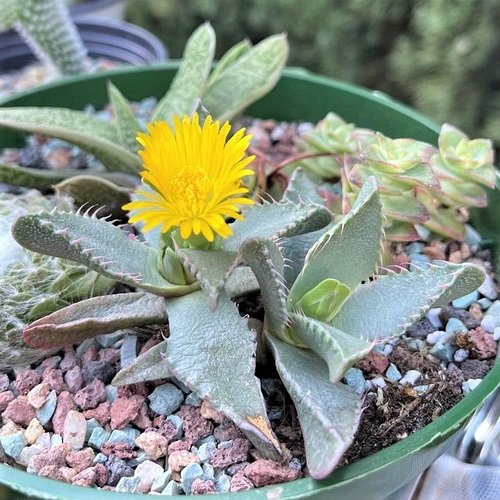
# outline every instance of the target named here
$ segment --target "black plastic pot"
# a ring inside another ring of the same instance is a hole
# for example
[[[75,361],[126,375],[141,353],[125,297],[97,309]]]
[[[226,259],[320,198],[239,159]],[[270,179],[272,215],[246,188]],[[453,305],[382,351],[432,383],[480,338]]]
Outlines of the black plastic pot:
[[[168,60],[168,53],[161,41],[147,31],[135,25],[115,19],[77,18],[75,23],[91,58],[104,58],[126,64],[138,66]],[[0,73],[18,70],[36,61],[36,58],[31,49],[16,31],[11,30],[0,34]]]

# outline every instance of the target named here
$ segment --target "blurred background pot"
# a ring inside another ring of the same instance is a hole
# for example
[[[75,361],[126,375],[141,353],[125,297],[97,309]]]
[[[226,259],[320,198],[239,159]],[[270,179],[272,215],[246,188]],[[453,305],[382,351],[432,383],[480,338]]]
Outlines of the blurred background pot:
[[[102,58],[124,64],[139,65],[149,64],[166,60],[168,58],[168,54],[162,42],[152,34],[137,26],[117,19],[87,18],[77,18],[75,23],[84,43],[88,50],[90,58]],[[35,62],[36,58],[31,49],[23,40],[17,32],[12,30],[0,34],[0,73],[19,70]]]
[[[125,0],[65,0],[70,8],[70,14],[74,17],[82,16],[89,17],[105,17],[119,19],[123,19],[125,7]]]

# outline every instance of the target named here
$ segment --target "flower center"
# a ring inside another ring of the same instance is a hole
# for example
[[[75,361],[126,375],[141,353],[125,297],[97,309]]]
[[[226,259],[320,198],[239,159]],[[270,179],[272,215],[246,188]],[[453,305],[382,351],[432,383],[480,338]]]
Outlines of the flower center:
[[[206,171],[197,166],[188,166],[174,176],[172,186],[177,198],[182,200],[189,212],[193,215],[200,215],[206,210],[208,202],[212,196],[212,183]]]

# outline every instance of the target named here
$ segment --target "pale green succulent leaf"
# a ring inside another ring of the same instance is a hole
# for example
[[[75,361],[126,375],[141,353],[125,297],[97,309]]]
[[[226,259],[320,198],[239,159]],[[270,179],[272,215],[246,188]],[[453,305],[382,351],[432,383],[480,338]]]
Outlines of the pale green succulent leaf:
[[[315,479],[325,479],[337,465],[345,452],[351,444],[358,426],[362,410],[362,402],[353,389],[341,383],[332,384],[329,379],[327,365],[313,352],[289,345],[269,336],[268,341],[273,352],[278,372],[296,407],[304,440],[307,464],[310,475]]]
[[[238,266],[230,273],[225,283],[224,288],[229,297],[232,299],[249,295],[260,291],[260,287],[256,277],[250,267],[246,266]]]
[[[398,273],[390,272],[358,287],[351,295],[330,324],[335,327],[351,335],[366,339],[384,339],[400,335],[431,308],[448,302],[476,290],[484,280],[484,273],[477,266],[470,264],[445,264],[441,266],[435,265],[423,270],[417,269],[410,271],[402,270]]]
[[[315,203],[319,205],[324,205],[324,200],[319,195],[317,191],[317,184],[311,181],[306,174],[301,168],[296,168],[291,175],[288,185],[283,195],[283,201],[286,201],[294,203]]]
[[[134,174],[138,173],[141,167],[141,163],[139,157],[121,146],[117,131],[114,125],[82,112],[61,108],[24,107],[20,108],[0,108],[0,126],[6,127],[26,132],[46,135],[62,139],[74,144],[92,154],[110,170]]]
[[[394,241],[407,242],[416,241],[420,239],[419,235],[416,229],[414,224],[407,222],[395,220],[390,220],[386,226],[384,226],[384,230],[386,239],[390,241]]]
[[[327,322],[331,321],[349,296],[351,292],[349,287],[335,279],[331,278],[327,278],[310,290],[304,294],[294,307],[306,316]]]
[[[191,114],[196,99],[202,97],[212,64],[215,50],[215,32],[209,23],[205,23],[195,30],[187,42],[179,68],[166,94],[159,102],[150,121],[163,120],[172,123],[173,116],[176,115],[180,117]]]
[[[218,307],[213,311],[203,291],[198,291],[186,296],[167,300],[167,307],[170,330],[166,354],[168,365],[176,378],[186,385],[200,397],[209,400],[214,407],[232,420],[242,430],[259,450],[267,456],[278,458],[280,453],[280,447],[268,420],[259,381],[255,376],[255,360],[256,346],[255,333],[249,331],[246,320],[239,315],[236,305],[222,294],[219,299]]]
[[[138,153],[139,145],[136,139],[138,132],[142,129],[137,119],[133,113],[129,102],[118,89],[117,87],[110,82],[108,82],[108,97],[112,107],[114,118],[114,122],[116,126],[121,145],[133,153]]]
[[[121,329],[165,322],[165,312],[164,299],[155,295],[142,293],[125,293],[123,294],[107,295],[88,299],[70,305],[36,321],[27,326],[24,331],[24,341],[31,347],[46,349],[65,346],[82,341],[87,338],[109,333]]]
[[[246,240],[241,247],[240,251],[243,258],[253,271],[259,283],[265,309],[265,320],[267,330],[273,335],[283,340],[288,341],[287,330],[288,314],[286,301],[287,293],[284,281],[284,263],[283,258],[277,246],[274,242],[260,238],[252,238]]]
[[[330,382],[335,383],[341,380],[347,370],[370,352],[373,346],[371,343],[342,331],[324,322],[313,319],[300,314],[292,314],[292,323],[290,328],[294,330],[294,335],[326,362],[328,366]]]
[[[71,177],[56,185],[56,189],[59,194],[69,196],[73,199],[75,206],[80,207],[84,205],[89,206],[97,206],[102,207],[99,215],[111,215],[113,218],[124,219],[125,213],[122,209],[123,205],[129,202],[129,189],[121,187],[110,181],[90,175],[80,175]]]
[[[236,44],[227,51],[220,59],[216,64],[208,80],[208,86],[221,75],[225,71],[233,64],[243,55],[245,54],[251,49],[252,45],[248,39],[244,39]]]
[[[363,281],[368,279],[374,273],[381,258],[383,233],[382,226],[382,216],[380,198],[374,178],[370,178],[363,187],[354,205],[344,218],[318,240],[309,251],[306,257],[304,267],[290,290],[288,304],[290,310],[294,310],[299,300],[322,281],[328,277],[337,280],[353,290]]]
[[[231,64],[219,72],[218,76],[212,79],[203,94],[203,102],[205,106],[213,116],[222,121],[230,119],[271,90],[279,80],[288,55],[288,43],[285,34],[270,36],[259,43],[238,58]]]
[[[164,296],[174,296],[181,295],[197,288],[197,286],[187,285],[180,286],[170,283],[162,277],[157,268],[157,251],[131,238],[122,230],[104,220],[65,212],[47,212],[36,215],[28,215],[20,217],[13,226],[12,232],[16,240],[27,249],[41,253],[78,262],[103,275],[129,285]]]
[[[185,267],[195,278],[208,296],[211,303],[214,307],[217,302],[219,295],[230,273],[238,263],[238,254],[233,251],[216,250],[218,251],[177,248],[176,253],[180,258]]]
[[[116,386],[120,386],[157,380],[171,378],[171,373],[166,360],[167,341],[162,341],[140,355],[128,365],[120,370],[114,378],[111,383]]]
[[[389,218],[414,223],[423,223],[430,219],[429,214],[423,204],[410,193],[401,193],[393,195],[387,194],[380,194],[381,201],[384,212]]]
[[[309,250],[319,238],[331,229],[335,225],[332,223],[319,230],[295,236],[283,238],[280,243],[280,250],[287,264],[284,271],[285,282],[289,290],[290,288],[302,269],[304,264],[306,255]]]
[[[287,202],[271,203],[265,202],[253,205],[244,211],[244,219],[235,221],[231,226],[234,234],[224,242],[224,249],[237,251],[243,240],[254,237],[261,237],[265,239],[273,239],[305,233],[319,229],[327,225],[331,220],[331,216],[327,208],[314,204],[295,203]]]

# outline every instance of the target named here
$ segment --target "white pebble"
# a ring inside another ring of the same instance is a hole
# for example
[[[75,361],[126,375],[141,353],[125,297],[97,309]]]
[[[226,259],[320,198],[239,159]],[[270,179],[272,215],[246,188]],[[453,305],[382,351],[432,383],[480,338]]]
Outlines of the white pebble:
[[[405,374],[401,379],[399,382],[402,385],[412,385],[412,386],[420,380],[421,376],[421,372],[417,370],[410,370],[405,373]]]
[[[437,343],[442,339],[443,339],[446,334],[446,332],[442,331],[435,331],[427,335],[426,340],[428,344],[433,345]]]
[[[375,387],[383,388],[387,385],[383,377],[379,376],[372,379],[371,378],[372,386]]]
[[[457,362],[461,362],[465,361],[468,357],[469,356],[469,352],[467,350],[463,349],[458,349],[454,354],[454,361]]]
[[[439,313],[441,312],[441,308],[432,308],[427,312],[426,316],[427,318],[435,328],[441,328],[443,325],[439,317]]]
[[[493,336],[495,341],[499,341],[500,339],[500,325],[499,327],[495,327],[493,332]]]

